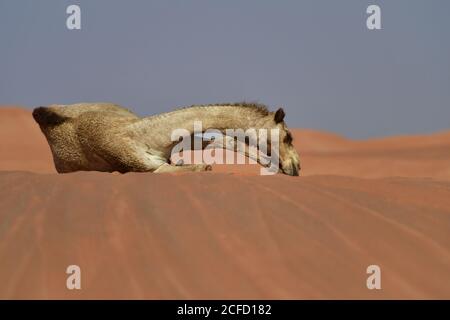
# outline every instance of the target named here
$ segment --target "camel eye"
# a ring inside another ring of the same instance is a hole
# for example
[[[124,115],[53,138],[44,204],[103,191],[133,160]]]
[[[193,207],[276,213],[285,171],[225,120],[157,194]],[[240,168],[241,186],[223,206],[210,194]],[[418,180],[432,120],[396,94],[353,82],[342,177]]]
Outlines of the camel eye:
[[[286,136],[284,137],[283,142],[287,144],[291,144],[293,140],[293,138],[290,132],[287,132]]]

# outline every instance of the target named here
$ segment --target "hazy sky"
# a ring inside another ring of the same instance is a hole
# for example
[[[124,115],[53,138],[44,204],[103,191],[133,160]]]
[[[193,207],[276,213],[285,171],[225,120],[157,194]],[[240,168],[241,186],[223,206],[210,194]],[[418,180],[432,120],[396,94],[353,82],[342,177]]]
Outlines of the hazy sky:
[[[289,126],[322,129],[357,138],[386,135],[429,132],[450,128],[450,0],[408,0],[374,1],[356,0],[265,1],[261,0],[130,0],[126,1],[110,0],[0,0],[0,104],[12,104],[30,107],[55,103],[64,104],[87,101],[111,101],[127,106],[142,116],[171,110],[175,107],[193,104],[248,100],[265,103],[272,107],[284,106]],[[366,7],[374,3],[381,7],[382,30],[371,31],[366,28]],[[71,31],[66,28],[66,7],[71,4],[80,4],[82,29]]]

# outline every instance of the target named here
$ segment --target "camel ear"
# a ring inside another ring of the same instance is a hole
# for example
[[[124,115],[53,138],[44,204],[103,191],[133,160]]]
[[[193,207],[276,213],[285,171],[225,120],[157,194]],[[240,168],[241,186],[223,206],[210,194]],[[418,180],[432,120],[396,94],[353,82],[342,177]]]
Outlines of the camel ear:
[[[285,112],[284,112],[283,108],[279,108],[276,112],[274,118],[276,124],[277,122],[277,124],[283,121],[285,116]]]

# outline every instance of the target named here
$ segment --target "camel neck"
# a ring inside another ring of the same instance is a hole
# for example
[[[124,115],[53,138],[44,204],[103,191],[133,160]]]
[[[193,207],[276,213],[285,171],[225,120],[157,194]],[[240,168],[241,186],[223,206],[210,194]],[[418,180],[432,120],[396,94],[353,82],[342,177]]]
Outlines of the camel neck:
[[[176,129],[184,129],[192,133],[194,132],[194,122],[201,122],[202,130],[213,129],[217,129],[222,131],[228,129],[241,129],[246,130],[250,128],[256,128],[261,126],[266,120],[267,112],[260,109],[246,106],[222,105],[211,105],[207,106],[195,106],[166,113],[156,116],[147,117],[141,120],[139,125],[146,130],[157,130],[162,133],[166,133],[170,137],[171,132]]]

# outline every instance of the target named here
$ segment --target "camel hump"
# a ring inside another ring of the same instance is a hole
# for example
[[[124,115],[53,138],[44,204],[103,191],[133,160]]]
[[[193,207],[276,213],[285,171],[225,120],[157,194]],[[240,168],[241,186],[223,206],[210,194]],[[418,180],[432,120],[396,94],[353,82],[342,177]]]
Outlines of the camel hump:
[[[69,117],[64,116],[60,114],[59,115],[57,111],[50,109],[52,108],[46,107],[41,106],[34,109],[32,115],[36,122],[41,126],[50,126],[59,125],[69,119]]]

